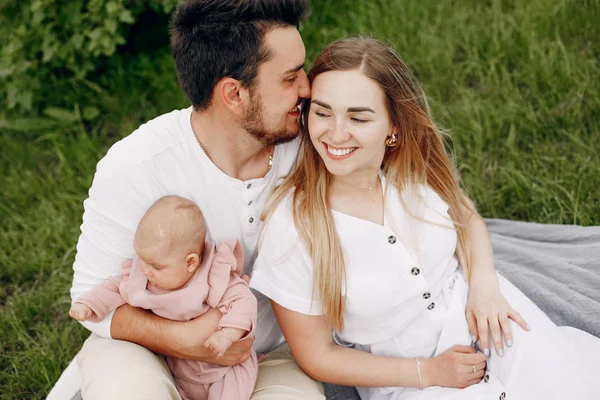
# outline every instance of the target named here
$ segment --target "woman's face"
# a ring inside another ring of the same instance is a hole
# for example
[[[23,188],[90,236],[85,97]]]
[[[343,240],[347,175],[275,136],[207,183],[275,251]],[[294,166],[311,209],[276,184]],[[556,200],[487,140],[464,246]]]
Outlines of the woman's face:
[[[385,103],[385,93],[376,82],[365,76],[358,70],[349,71],[331,71],[320,74],[313,80],[311,102],[308,120],[308,129],[312,143],[323,160],[329,172],[336,176],[360,176],[369,171],[379,172],[386,148],[385,139],[392,134],[393,129]]]

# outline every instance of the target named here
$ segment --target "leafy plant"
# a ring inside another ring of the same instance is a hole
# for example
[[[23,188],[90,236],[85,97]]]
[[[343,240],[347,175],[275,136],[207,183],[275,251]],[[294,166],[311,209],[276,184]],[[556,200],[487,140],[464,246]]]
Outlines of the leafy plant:
[[[68,79],[83,80],[91,71],[95,70],[103,57],[110,57],[114,55],[118,46],[126,42],[125,27],[134,23],[138,15],[147,10],[157,13],[169,14],[180,0],[149,0],[145,1],[125,0],[35,0],[31,1],[11,0],[3,0],[0,6],[0,37],[4,38],[0,53],[0,109],[15,109],[27,111],[46,105],[52,105],[52,86],[55,81]]]

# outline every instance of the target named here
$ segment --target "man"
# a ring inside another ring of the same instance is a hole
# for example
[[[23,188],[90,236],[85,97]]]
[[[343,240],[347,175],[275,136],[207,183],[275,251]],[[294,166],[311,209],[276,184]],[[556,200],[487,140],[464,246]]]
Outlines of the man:
[[[190,199],[199,205],[206,219],[208,239],[214,241],[237,238],[243,246],[246,272],[250,271],[260,229],[260,215],[274,184],[287,175],[295,160],[298,145],[296,141],[300,100],[310,95],[309,82],[303,69],[305,50],[296,26],[308,11],[308,0],[198,0],[185,2],[178,7],[172,22],[172,46],[179,82],[194,107],[175,111],[152,120],[112,147],[99,163],[85,208],[74,268],[73,301],[107,277],[119,274],[123,260],[134,257],[133,236],[138,222],[148,207],[163,195],[179,195]],[[179,399],[178,394],[164,360],[153,353],[232,366],[248,357],[251,343],[248,339],[234,344],[225,356],[217,360],[202,344],[216,328],[221,314],[215,310],[192,321],[178,322],[162,319],[149,312],[125,305],[99,323],[83,323],[93,332],[76,358],[82,375],[82,392],[84,399]],[[269,355],[259,364],[259,375],[253,399],[324,399],[322,386],[305,375],[294,362],[280,332],[267,299],[259,294],[255,350]]]

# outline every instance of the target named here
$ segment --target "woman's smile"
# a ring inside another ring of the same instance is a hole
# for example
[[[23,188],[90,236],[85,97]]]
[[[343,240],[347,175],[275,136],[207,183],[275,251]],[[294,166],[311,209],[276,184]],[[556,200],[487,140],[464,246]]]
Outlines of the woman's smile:
[[[331,159],[336,160],[342,160],[350,157],[353,153],[359,147],[348,147],[340,148],[334,147],[323,142],[327,154]]]

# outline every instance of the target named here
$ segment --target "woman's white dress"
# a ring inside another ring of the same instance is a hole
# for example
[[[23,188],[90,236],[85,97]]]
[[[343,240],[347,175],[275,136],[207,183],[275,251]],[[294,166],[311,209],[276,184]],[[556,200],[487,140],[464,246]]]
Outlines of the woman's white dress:
[[[353,343],[357,349],[384,356],[429,358],[441,353],[454,345],[471,345],[471,340],[465,316],[468,289],[455,256],[457,238],[448,215],[448,206],[430,187],[422,186],[402,195],[403,203],[395,187],[386,189],[384,225],[380,225],[333,211],[337,231],[343,248],[347,277],[345,319],[344,330],[335,334],[343,341]],[[499,275],[500,289],[509,302],[525,319],[532,329],[527,333],[512,321],[513,347],[504,347],[505,357],[498,356],[492,347],[485,376],[481,383],[462,390],[438,387],[420,389],[395,387],[381,388],[357,388],[362,400],[449,399],[564,399],[575,400],[600,399],[600,339],[580,330],[568,327],[558,327],[534,304],[506,279]],[[262,232],[250,285],[284,307],[307,315],[321,315],[319,298],[313,298],[311,260],[295,229],[292,214],[291,192],[277,208]]]

